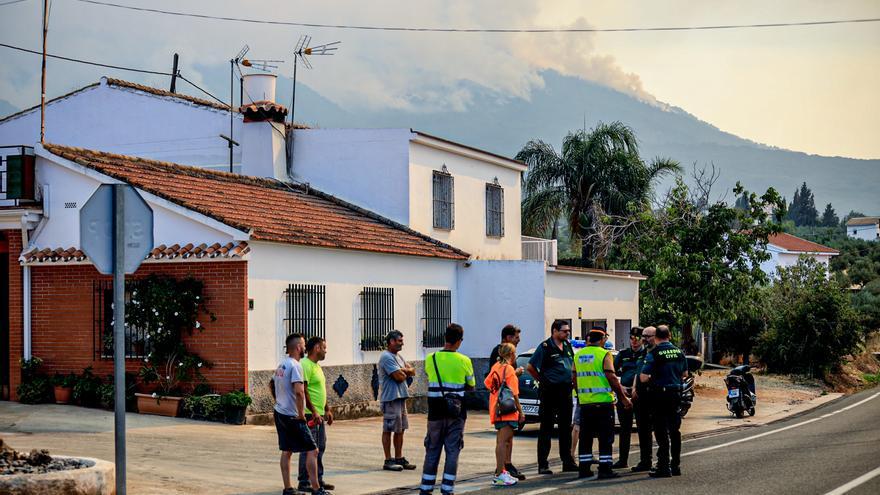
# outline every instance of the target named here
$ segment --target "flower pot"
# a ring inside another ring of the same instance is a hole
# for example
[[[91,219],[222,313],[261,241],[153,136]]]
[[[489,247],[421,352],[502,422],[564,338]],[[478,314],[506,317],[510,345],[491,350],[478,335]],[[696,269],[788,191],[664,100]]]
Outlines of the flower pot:
[[[151,395],[147,394],[136,393],[138,412],[142,414],[150,414],[174,417],[179,416],[180,405],[183,398],[171,396],[155,397]]]
[[[72,387],[54,386],[54,396],[56,404],[67,404],[71,401],[72,393]]]
[[[240,425],[245,424],[246,416],[246,408],[242,408],[228,408],[224,410],[225,416],[225,423],[230,424]]]

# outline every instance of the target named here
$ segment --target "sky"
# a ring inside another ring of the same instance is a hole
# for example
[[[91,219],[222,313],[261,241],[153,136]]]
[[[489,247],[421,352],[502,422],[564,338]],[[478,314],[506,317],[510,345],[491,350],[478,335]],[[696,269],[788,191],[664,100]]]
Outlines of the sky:
[[[880,23],[848,24],[829,26],[671,32],[547,34],[480,34],[406,33],[263,25],[177,17],[98,6],[74,0],[52,0],[48,46],[50,53],[126,66],[169,71],[173,52],[180,53],[182,74],[217,95],[228,95],[228,79],[214,75],[247,43],[252,58],[285,59],[278,71],[290,75],[293,47],[301,35],[312,35],[314,43],[342,41],[338,55],[313,59],[314,71],[300,71],[299,80],[348,110],[385,107],[418,113],[451,107],[466,117],[475,95],[472,88],[482,86],[502,96],[524,98],[543,86],[542,71],[549,69],[606,85],[658,106],[678,106],[725,131],[765,144],[814,154],[880,159]],[[555,1],[496,0],[396,1],[191,0],[186,2],[162,0],[115,0],[122,4],[215,15],[329,24],[479,28],[532,28],[685,26],[804,21],[880,17],[880,0],[827,1],[796,0],[762,1]],[[0,97],[21,109],[39,103],[40,58],[1,48]],[[48,97],[57,96],[108,75],[166,88],[167,78],[49,60]],[[40,49],[40,0],[0,5],[0,43]]]

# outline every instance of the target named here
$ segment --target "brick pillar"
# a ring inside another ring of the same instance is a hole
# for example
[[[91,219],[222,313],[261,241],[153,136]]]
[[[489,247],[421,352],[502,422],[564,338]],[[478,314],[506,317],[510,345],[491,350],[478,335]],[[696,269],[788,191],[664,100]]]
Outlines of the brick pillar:
[[[13,229],[4,231],[8,242],[8,257],[7,261],[9,268],[9,356],[10,397],[13,401],[17,399],[16,389],[21,379],[19,360],[23,354],[23,291],[22,268],[18,260],[22,250],[21,230]]]

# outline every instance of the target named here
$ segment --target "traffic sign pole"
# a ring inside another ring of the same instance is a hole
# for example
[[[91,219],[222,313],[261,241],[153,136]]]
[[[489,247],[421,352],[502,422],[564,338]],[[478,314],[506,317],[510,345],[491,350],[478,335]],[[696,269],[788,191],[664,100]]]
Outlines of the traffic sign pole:
[[[125,303],[124,299],[125,227],[125,185],[118,184],[113,186],[113,257],[114,337],[115,419],[115,449],[116,495],[126,495],[126,446],[125,423],[126,402],[125,375]]]

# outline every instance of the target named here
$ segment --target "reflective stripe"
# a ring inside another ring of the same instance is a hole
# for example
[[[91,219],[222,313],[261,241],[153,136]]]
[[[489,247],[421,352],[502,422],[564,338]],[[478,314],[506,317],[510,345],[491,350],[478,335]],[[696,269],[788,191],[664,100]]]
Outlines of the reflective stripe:
[[[443,478],[444,480],[449,481],[455,481],[456,477],[454,474],[450,474],[444,473]]]
[[[422,477],[423,482],[436,480],[436,475],[433,475],[423,474]]]
[[[579,395],[581,393],[585,394],[594,393],[608,393],[612,392],[612,390],[609,386],[608,388],[579,388],[578,391]]]
[[[442,389],[443,388],[455,390],[464,389],[466,385],[464,384],[449,383],[444,381]],[[436,382],[429,382],[428,385],[429,388],[433,388],[440,389],[441,385]]]
[[[582,372],[577,372],[577,376],[579,377],[594,376],[605,376],[605,372],[585,371],[580,371]]]
[[[441,490],[445,492],[451,492],[454,490],[454,486],[452,485],[448,485],[444,483],[444,484],[441,485]]]
[[[433,484],[427,485],[423,484],[419,486],[420,490],[429,492],[433,492],[434,486]]]
[[[463,396],[465,395],[463,391],[449,391],[445,392],[435,391],[430,391],[427,393],[427,397],[431,397],[438,398],[443,397],[444,394],[451,394],[464,397]]]

